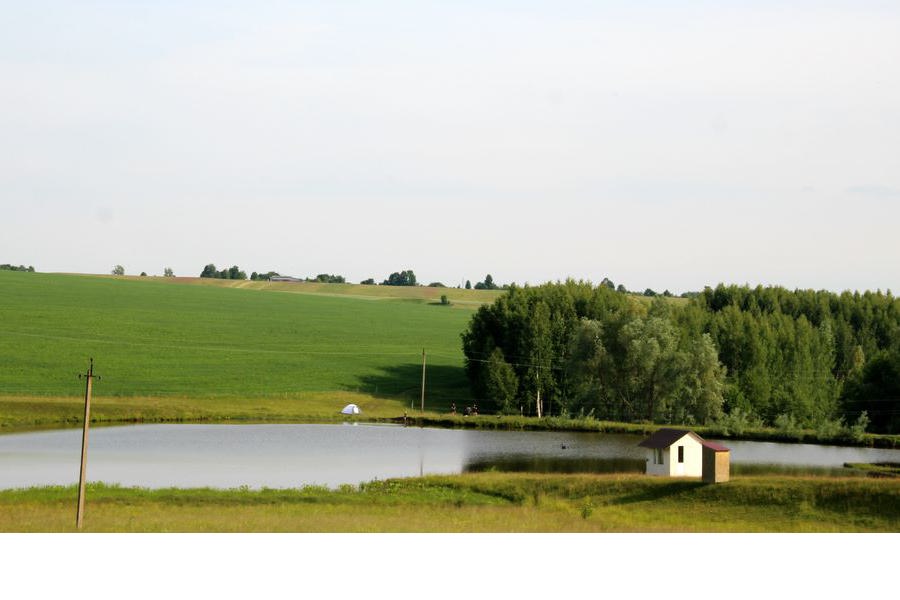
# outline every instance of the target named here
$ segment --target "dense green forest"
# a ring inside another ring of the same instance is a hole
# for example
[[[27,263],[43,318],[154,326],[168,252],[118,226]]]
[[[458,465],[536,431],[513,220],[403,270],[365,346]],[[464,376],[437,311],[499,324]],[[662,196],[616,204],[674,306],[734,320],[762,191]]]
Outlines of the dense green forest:
[[[602,419],[690,424],[732,419],[785,429],[800,428],[831,429],[853,425],[873,432],[900,432],[900,302],[888,292],[845,293],[724,285],[702,291],[682,306],[660,297],[645,305],[607,287],[569,281],[535,287],[517,288],[476,312],[462,338],[467,372],[475,398],[494,402],[501,412],[534,414],[539,391],[545,414],[589,414]]]

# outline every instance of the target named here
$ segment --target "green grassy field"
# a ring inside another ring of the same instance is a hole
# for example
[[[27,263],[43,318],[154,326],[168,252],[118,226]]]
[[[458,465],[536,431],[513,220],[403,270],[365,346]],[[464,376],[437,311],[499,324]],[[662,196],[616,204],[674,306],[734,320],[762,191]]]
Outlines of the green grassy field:
[[[403,289],[374,286],[240,282],[80,276],[2,271],[0,279],[0,422],[16,425],[47,422],[74,417],[84,384],[76,375],[86,370],[89,356],[94,358],[96,371],[102,378],[94,388],[98,411],[126,418],[146,413],[172,417],[240,415],[295,418],[334,413],[346,399],[397,415],[413,398],[418,409],[423,347],[428,353],[426,409],[445,410],[453,400],[460,405],[469,398],[459,337],[474,308],[498,295],[494,292],[425,288]],[[454,298],[452,306],[442,306],[432,298],[443,291]]]
[[[900,527],[900,482],[894,479],[810,477],[746,476],[718,485],[633,475],[568,475],[487,473],[383,481],[333,490],[314,488],[283,490],[140,489],[90,485],[87,494],[85,530],[105,532],[655,532],[896,532]],[[0,532],[73,532],[76,492],[74,486],[0,491]]]
[[[51,274],[0,271],[0,356],[6,368],[0,370],[0,428],[27,428],[80,423],[83,412],[83,382],[78,379],[92,356],[101,379],[95,384],[91,418],[99,422],[213,420],[319,421],[332,419],[343,405],[354,401],[368,418],[393,418],[420,406],[422,348],[427,351],[426,411],[445,413],[453,401],[461,408],[472,401],[464,373],[460,336],[475,308],[500,296],[500,291],[337,284],[234,281],[213,279]],[[440,295],[448,295],[452,305],[440,306]]]

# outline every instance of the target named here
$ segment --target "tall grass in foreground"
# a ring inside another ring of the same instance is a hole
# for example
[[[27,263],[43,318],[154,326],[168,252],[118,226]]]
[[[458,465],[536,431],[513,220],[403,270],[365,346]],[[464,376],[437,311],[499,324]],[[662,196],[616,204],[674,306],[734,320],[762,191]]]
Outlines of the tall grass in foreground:
[[[832,532],[875,531],[896,532],[900,526],[900,482],[886,479],[764,476],[737,478],[727,484],[715,485],[633,475],[533,475],[502,473],[481,473],[464,475],[381,481],[333,490],[317,487],[288,490],[137,489],[92,485],[87,493],[86,526],[87,531],[270,531],[367,532],[388,531],[455,532],[572,532],[631,531]],[[0,531],[69,531],[73,530],[75,487],[54,487],[0,492]]]

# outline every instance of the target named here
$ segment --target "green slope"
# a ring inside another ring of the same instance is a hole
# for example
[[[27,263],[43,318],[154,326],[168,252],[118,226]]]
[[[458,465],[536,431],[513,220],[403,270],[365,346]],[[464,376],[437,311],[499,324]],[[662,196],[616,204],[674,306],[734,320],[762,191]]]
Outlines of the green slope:
[[[404,399],[418,397],[423,347],[428,353],[428,403],[435,409],[469,398],[459,337],[475,306],[490,298],[472,295],[469,304],[446,307],[433,303],[424,290],[418,297],[409,290],[400,290],[405,299],[352,297],[347,288],[368,288],[385,295],[381,286],[340,286],[330,295],[327,287],[304,288],[305,293],[276,293],[298,290],[290,284],[235,287],[219,285],[182,285],[159,278],[134,279],[0,271],[0,396],[79,396],[84,388],[75,375],[85,370],[90,356],[94,358],[96,372],[102,376],[94,392],[100,397],[267,397],[342,390]]]

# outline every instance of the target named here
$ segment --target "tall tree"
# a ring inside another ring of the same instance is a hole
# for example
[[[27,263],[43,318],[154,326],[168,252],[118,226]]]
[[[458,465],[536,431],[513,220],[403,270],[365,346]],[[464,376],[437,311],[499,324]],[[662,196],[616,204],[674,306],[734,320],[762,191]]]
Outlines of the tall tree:
[[[512,366],[506,361],[500,348],[495,348],[490,357],[486,366],[485,380],[485,390],[488,396],[494,401],[499,412],[509,414],[516,412],[516,405],[515,401],[519,384],[518,378]]]
[[[881,433],[896,434],[900,433],[900,351],[884,351],[872,358],[860,371],[849,378],[843,390],[841,401],[843,415],[848,422],[855,422],[864,411],[870,419],[870,431]]]
[[[495,284],[491,275],[487,274],[483,282],[479,282],[475,284],[475,289],[482,289],[493,290],[498,289],[498,286]]]

